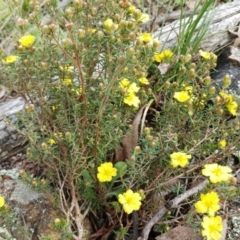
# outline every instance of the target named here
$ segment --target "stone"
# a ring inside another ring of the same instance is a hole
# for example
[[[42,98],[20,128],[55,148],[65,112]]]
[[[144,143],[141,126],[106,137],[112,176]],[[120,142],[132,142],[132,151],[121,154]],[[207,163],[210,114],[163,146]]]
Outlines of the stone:
[[[1,170],[0,173],[1,178],[0,187],[0,195],[5,198],[5,203],[11,207],[9,213],[11,217],[7,219],[5,215],[0,215],[0,240],[7,239],[23,240],[24,239],[39,240],[41,236],[48,236],[52,240],[57,240],[61,239],[61,233],[55,230],[53,223],[55,218],[65,218],[61,210],[57,205],[53,196],[48,191],[40,191],[34,190],[31,186],[19,179],[17,169],[12,169],[8,170]],[[91,225],[88,219],[85,219],[84,226],[84,235],[82,239],[90,239],[91,229]]]

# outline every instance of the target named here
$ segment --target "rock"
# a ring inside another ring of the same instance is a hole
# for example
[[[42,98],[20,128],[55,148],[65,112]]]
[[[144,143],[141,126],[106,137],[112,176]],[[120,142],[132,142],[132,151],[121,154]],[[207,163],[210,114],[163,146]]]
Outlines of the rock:
[[[187,240],[202,240],[202,237],[198,234],[195,233],[193,229],[188,227],[182,226],[178,226],[172,229],[168,232],[160,236],[156,237],[156,240],[180,240],[178,239]]]
[[[37,191],[33,189],[28,185],[18,178],[18,174],[15,168],[8,171],[0,171],[0,175],[2,175],[2,179],[0,183],[0,195],[4,197],[6,202],[10,207],[10,213],[12,217],[8,218],[4,215],[0,217],[0,234],[0,239],[7,239],[7,238],[19,240],[27,239],[38,240],[40,236],[49,236],[51,240],[57,240],[61,239],[61,233],[55,230],[53,226],[53,222],[55,218],[65,218],[59,207],[57,207],[53,197],[49,193]],[[89,220],[87,218],[84,223],[84,235],[82,239],[90,239],[91,227]]]
[[[17,114],[23,111],[25,103],[23,99],[20,97],[16,97],[18,98],[7,98],[5,102],[0,102],[0,163],[9,158],[24,150],[24,149],[26,145],[26,141],[25,137],[18,132],[13,126],[17,126],[18,123]]]

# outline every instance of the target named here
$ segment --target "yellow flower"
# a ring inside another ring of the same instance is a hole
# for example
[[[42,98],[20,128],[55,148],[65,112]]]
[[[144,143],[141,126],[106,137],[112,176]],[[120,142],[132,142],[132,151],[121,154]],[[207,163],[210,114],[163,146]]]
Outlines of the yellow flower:
[[[144,85],[149,85],[150,84],[147,78],[143,77],[142,76],[139,80],[140,83]]]
[[[129,189],[125,193],[121,194],[118,195],[118,199],[119,203],[123,205],[123,207],[124,211],[128,214],[130,214],[134,211],[136,211],[140,209],[141,205],[141,201],[142,199],[139,193],[138,192],[134,193],[133,191]]]
[[[171,161],[170,163],[174,168],[180,166],[180,167],[184,167],[188,165],[189,163],[189,159],[191,159],[191,155],[187,155],[186,153],[180,152],[175,152],[171,154],[170,155]]]
[[[7,56],[5,60],[2,60],[2,63],[5,64],[9,64],[15,62],[19,57],[14,55],[11,55]]]
[[[201,214],[207,213],[208,214],[211,216],[214,216],[215,212],[219,210],[220,208],[219,201],[219,197],[217,193],[215,192],[211,192],[206,194],[201,194],[200,198],[202,199],[196,203],[195,206],[197,212]]]
[[[74,68],[73,66],[63,65],[64,66],[59,66],[60,70],[67,72],[73,72]]]
[[[55,145],[56,143],[57,142],[53,139],[51,137],[48,141],[49,144],[51,145]]]
[[[113,179],[111,178],[117,175],[117,169],[112,166],[114,165],[110,162],[104,162],[106,163],[102,163],[98,168],[98,172],[97,177],[100,182],[109,182]]]
[[[113,30],[114,30],[115,27],[114,26],[113,20],[109,18],[105,20],[104,23],[105,30],[109,32]]]
[[[212,216],[208,217],[209,216],[205,216],[203,217],[203,221],[201,224],[203,228],[202,232],[202,236],[205,236],[207,240],[219,240],[221,237],[221,233],[223,228],[222,223],[222,218],[219,216],[215,216],[217,217]]]
[[[185,102],[191,98],[190,93],[189,95],[189,91],[179,91],[181,92],[176,92],[174,93],[174,97],[177,101],[181,102]]]
[[[120,81],[119,86],[120,88],[124,90],[126,90],[127,93],[138,92],[140,88],[135,84],[137,83],[130,83],[130,81],[128,79],[124,78]]]
[[[132,5],[131,4],[128,8],[128,12],[131,13],[133,13],[135,11],[136,7]]]
[[[220,149],[224,149],[225,148],[227,143],[226,140],[223,139],[223,140],[218,141],[218,146]]]
[[[0,196],[0,208],[4,206],[5,202],[5,201],[4,197]]]
[[[232,95],[227,93],[223,91],[222,90],[219,94],[223,100],[223,102],[224,102],[227,109],[233,116],[236,116],[237,111],[238,107],[238,103],[237,102],[233,100],[233,96]]]
[[[137,93],[139,91],[140,87],[138,87],[136,83],[131,83],[127,89],[128,93]]]
[[[173,52],[171,50],[167,49],[163,51],[163,52],[155,54],[155,61],[160,63],[161,62],[164,60],[170,59],[173,55]]]
[[[65,78],[62,80],[63,84],[67,86],[72,84],[72,79],[68,78]]]
[[[132,92],[128,94],[124,99],[124,103],[130,106],[132,106],[136,108],[138,108],[140,103],[140,98],[139,100],[138,96],[136,96],[134,92]]]
[[[53,105],[51,106],[52,110],[53,111],[57,111],[55,110],[59,107],[54,105]]]
[[[150,16],[148,14],[142,13],[142,14],[138,20],[140,23],[146,23],[150,21]]]
[[[57,132],[53,134],[55,135],[53,136],[60,138],[62,138],[63,134],[62,132]],[[53,141],[55,142],[54,139]]]
[[[18,41],[21,45],[27,48],[30,48],[33,44],[35,40],[35,37],[34,36],[29,34],[29,35],[22,36]]]
[[[78,95],[80,95],[82,92],[82,87],[78,88],[80,89],[76,89],[72,88],[71,91]]]
[[[87,32],[89,33],[93,33],[92,34],[96,32],[98,30],[91,28],[87,28]]]
[[[119,86],[121,89],[127,89],[130,84],[130,81],[126,78],[124,78],[120,81]]]
[[[144,43],[148,43],[152,41],[153,39],[152,35],[149,33],[143,33],[139,36],[139,40],[140,38]]]
[[[207,60],[209,60],[211,56],[211,53],[210,52],[206,52],[201,50],[199,50],[200,56]]]
[[[203,171],[202,169],[202,174],[209,177],[211,182],[213,183],[224,182],[228,181],[232,176],[232,174],[230,174],[232,171],[230,167],[226,166],[221,166],[215,163],[211,164],[207,164],[205,165]]]
[[[238,103],[236,101],[232,101],[228,103],[227,102],[226,107],[230,113],[234,116],[236,116],[237,111],[238,107]]]

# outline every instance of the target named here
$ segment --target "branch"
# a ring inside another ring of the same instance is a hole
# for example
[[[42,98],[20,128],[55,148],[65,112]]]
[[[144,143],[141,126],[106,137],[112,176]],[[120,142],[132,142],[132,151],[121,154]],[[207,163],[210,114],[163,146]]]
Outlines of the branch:
[[[208,180],[206,179],[195,187],[186,191],[185,193],[181,194],[165,204],[148,222],[143,229],[141,236],[141,240],[147,240],[152,227],[155,226],[153,225],[159,221],[159,220],[169,209],[177,207],[179,203],[198,192],[202,190],[208,182]]]

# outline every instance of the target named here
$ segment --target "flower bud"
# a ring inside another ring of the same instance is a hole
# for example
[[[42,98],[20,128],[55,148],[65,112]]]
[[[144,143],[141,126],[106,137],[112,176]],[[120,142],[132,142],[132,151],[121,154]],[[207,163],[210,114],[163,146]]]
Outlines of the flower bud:
[[[108,18],[108,19],[104,21],[104,27],[107,32],[110,32],[114,30],[114,24],[112,19]]]
[[[121,7],[125,9],[131,6],[131,4],[126,0],[123,0],[119,1],[120,8]]]
[[[74,13],[74,8],[70,7],[66,9],[65,12],[65,13],[68,18],[72,18]]]
[[[97,34],[96,32],[98,39],[101,39],[104,35],[105,34],[101,31],[97,31]],[[79,37],[80,37],[80,36],[79,35]]]
[[[207,76],[204,80],[205,85],[208,86],[210,85],[212,81],[210,76]]]
[[[30,61],[27,59],[26,58],[23,62],[25,66],[29,66],[30,65]]]
[[[195,63],[191,63],[190,66],[190,68],[195,69],[197,68],[195,67],[197,67]]]
[[[116,37],[112,35],[109,37],[109,39],[111,42],[115,42],[116,41]]]
[[[130,57],[131,56],[133,55],[135,51],[134,48],[130,47],[127,51],[127,53]]]
[[[221,108],[218,108],[216,111],[218,115],[222,115],[224,112],[225,111]]]
[[[74,22],[69,22],[65,24],[65,27],[68,29],[72,29],[74,24],[72,23]]]
[[[217,96],[214,100],[215,103],[220,103],[221,101],[221,97],[219,96]]]
[[[192,68],[189,70],[189,74],[191,77],[195,77],[196,75],[195,70],[196,69]]]
[[[53,31],[54,30],[58,27],[56,25],[52,23],[52,24],[49,25],[49,29]]]
[[[139,38],[136,40],[136,46],[139,47],[143,45],[143,40]]]
[[[136,27],[136,23],[128,21],[127,24],[127,28],[130,29],[134,29]]]
[[[160,47],[160,41],[159,41],[155,39],[153,41],[153,49],[156,50]]]
[[[237,178],[236,177],[232,177],[228,180],[229,184],[234,185],[237,183]]]
[[[17,25],[22,26],[20,27],[25,27],[27,25],[28,21],[19,17],[17,20]]]
[[[33,13],[30,13],[28,17],[29,17],[30,20],[34,19],[36,16],[36,12],[31,12]]]
[[[224,76],[223,81],[223,88],[228,88],[231,84],[231,78],[228,74]]]
[[[133,156],[131,156],[130,161],[135,162],[136,160],[137,159]]]
[[[55,218],[54,221],[54,225],[56,226],[60,225],[61,221],[59,218]]]
[[[136,146],[135,149],[135,153],[137,154],[141,153],[141,147],[140,146]]]
[[[121,20],[119,24],[119,26],[121,29],[125,29],[127,27],[128,23],[126,20]]]
[[[183,75],[186,71],[186,67],[182,66],[180,70],[180,71]]]
[[[133,16],[137,21],[140,17],[141,19],[142,14],[141,10],[137,9],[136,8],[133,12]]]
[[[65,46],[66,47],[70,45],[71,43],[72,42],[68,39],[64,38],[65,39],[61,39],[63,40],[61,41],[64,47]]]
[[[187,54],[185,57],[185,59],[184,59],[186,63],[190,62],[192,58],[192,55],[191,54]]]
[[[34,104],[30,104],[29,107],[31,111],[35,109],[35,105]]]
[[[21,177],[25,177],[26,175],[26,174],[25,170],[21,170],[20,169],[19,174]]]
[[[147,135],[149,135],[151,130],[149,127],[145,127],[144,129],[144,133]]]
[[[45,185],[46,184],[46,180],[45,179],[41,179],[41,181],[40,181],[42,185]]]
[[[139,189],[138,193],[140,194],[141,198],[141,200],[144,200],[146,197],[143,189]]]
[[[153,140],[153,136],[151,135],[147,135],[146,138],[148,141],[152,141]]]
[[[79,8],[83,7],[83,5],[84,5],[82,0],[74,0],[73,3],[74,7]]]
[[[71,133],[70,132],[66,132],[65,135],[66,138],[71,138]]]
[[[44,33],[49,33],[50,31],[50,29],[48,25],[42,25],[41,28]]]
[[[4,204],[4,210],[5,212],[9,212],[10,208],[10,206],[6,204]]]
[[[217,89],[213,86],[209,88],[209,94],[212,94],[210,95],[215,94],[216,90]]]
[[[91,11],[92,9],[92,14],[95,15],[97,14],[97,10],[98,11],[96,7],[92,7]]]
[[[47,144],[46,143],[42,143],[41,146],[43,149],[47,149]]]
[[[38,186],[38,184],[36,180],[34,180],[33,179],[32,184],[34,187]]]
[[[165,86],[167,89],[170,88],[171,84],[169,81],[166,81],[165,84]]]
[[[155,141],[151,141],[150,144],[153,148],[154,147],[156,146],[156,142]]]
[[[47,65],[48,66],[46,62],[41,62],[40,64],[42,69],[44,70],[47,69]]]

